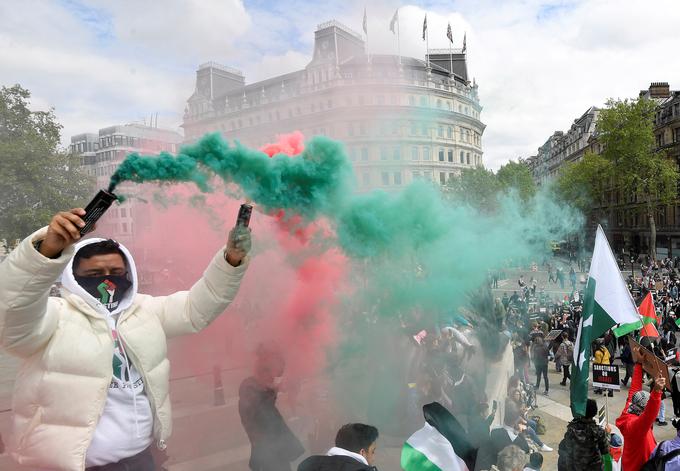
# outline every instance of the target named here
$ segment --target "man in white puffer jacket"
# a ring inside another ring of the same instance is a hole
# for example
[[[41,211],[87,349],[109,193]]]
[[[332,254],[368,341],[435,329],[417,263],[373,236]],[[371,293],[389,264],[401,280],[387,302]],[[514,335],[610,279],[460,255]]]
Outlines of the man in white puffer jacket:
[[[15,460],[22,464],[43,469],[76,470],[90,469],[152,471],[151,446],[165,447],[165,441],[171,434],[171,408],[169,396],[169,362],[167,358],[166,338],[200,331],[224,311],[235,297],[246,269],[250,240],[250,230],[239,225],[230,232],[227,245],[215,255],[201,279],[189,290],[162,297],[153,297],[137,293],[137,276],[134,261],[127,249],[111,240],[89,239],[78,242],[84,209],[74,209],[54,216],[49,225],[28,237],[0,264],[0,345],[8,352],[23,360],[15,384],[13,399],[14,422],[10,450]],[[62,298],[49,297],[50,286],[61,277]]]

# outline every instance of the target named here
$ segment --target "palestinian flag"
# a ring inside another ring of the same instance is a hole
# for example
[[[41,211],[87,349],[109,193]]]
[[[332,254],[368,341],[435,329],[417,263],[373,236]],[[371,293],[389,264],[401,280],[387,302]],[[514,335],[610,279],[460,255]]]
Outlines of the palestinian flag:
[[[441,404],[434,402],[423,407],[426,422],[422,428],[414,433],[404,444],[401,455],[401,468],[405,471],[468,471],[474,469],[474,458],[477,452],[468,442],[466,432],[451,413]]]
[[[622,452],[623,446],[610,446],[610,453],[603,456],[604,471],[621,471],[621,462]]]
[[[652,295],[650,291],[645,297],[639,307],[638,310],[641,316],[641,323],[636,321],[635,323],[622,325],[613,330],[616,336],[620,336],[637,329],[641,328],[640,335],[642,337],[659,337],[660,335],[655,326],[658,326],[659,322],[658,316],[656,314]]]
[[[609,329],[613,328],[617,324],[628,324],[632,327],[631,331],[641,327],[642,323],[635,304],[628,290],[602,228],[598,226],[590,271],[585,292],[583,313],[579,326],[574,351],[574,368],[570,385],[571,408],[573,416],[585,416],[585,411],[588,391],[589,369],[591,353],[591,343]]]
[[[656,326],[658,326],[659,320],[655,312],[655,309],[651,292],[649,292],[645,297],[639,308],[639,312],[642,317],[643,326],[640,332],[640,337],[658,337],[660,336]]]

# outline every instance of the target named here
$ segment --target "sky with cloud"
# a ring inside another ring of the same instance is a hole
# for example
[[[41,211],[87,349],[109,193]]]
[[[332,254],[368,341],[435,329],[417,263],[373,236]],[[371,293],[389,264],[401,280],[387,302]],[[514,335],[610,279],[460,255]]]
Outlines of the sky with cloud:
[[[608,98],[634,97],[652,81],[668,81],[673,89],[680,89],[680,69],[677,59],[680,48],[680,3],[676,0],[434,0],[408,4],[387,0],[377,2],[292,0],[5,0],[0,3],[0,85],[20,84],[32,91],[34,109],[53,107],[64,128],[64,143],[74,134],[94,131],[108,125],[143,120],[158,112],[160,127],[178,128],[186,100],[193,91],[195,70],[200,63],[212,60],[243,70],[249,82],[303,68],[310,59],[316,25],[334,18],[361,32],[363,12],[367,7],[369,51],[376,53],[396,53],[397,45],[387,26],[396,8],[400,7],[401,53],[423,58],[425,47],[421,37],[423,17],[427,11],[431,48],[447,47],[446,25],[451,22],[456,47],[461,47],[463,34],[467,32],[468,70],[478,83],[483,110],[482,120],[487,126],[483,140],[486,165],[494,169],[510,159],[531,155],[556,130],[564,130],[591,105],[603,105]]]

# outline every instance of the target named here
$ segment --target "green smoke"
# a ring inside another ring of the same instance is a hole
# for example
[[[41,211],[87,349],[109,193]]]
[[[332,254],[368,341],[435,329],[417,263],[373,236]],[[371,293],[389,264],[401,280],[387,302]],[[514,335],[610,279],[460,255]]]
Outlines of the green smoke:
[[[340,143],[321,137],[314,137],[307,145],[304,152],[295,159],[279,154],[270,159],[265,153],[250,149],[237,143],[231,146],[217,134],[208,134],[195,144],[184,146],[176,157],[164,152],[157,156],[142,156],[136,153],[130,154],[121,164],[111,178],[109,190],[113,191],[118,184],[124,181],[143,182],[193,182],[203,192],[213,191],[210,182],[214,175],[229,183],[234,183],[240,187],[245,196],[266,210],[285,209],[309,218],[331,213],[341,202],[343,197],[351,191],[351,168]]]

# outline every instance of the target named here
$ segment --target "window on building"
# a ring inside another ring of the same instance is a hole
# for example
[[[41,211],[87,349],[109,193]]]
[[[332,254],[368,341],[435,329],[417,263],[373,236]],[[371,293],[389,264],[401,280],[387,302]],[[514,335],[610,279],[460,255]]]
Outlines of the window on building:
[[[657,147],[659,147],[663,146],[663,133],[661,133],[656,135],[656,143]]]
[[[448,152],[448,162],[451,162],[452,164],[454,157],[454,153],[452,149],[449,149]]]
[[[453,179],[455,177],[455,173],[451,172],[449,174],[449,180]]]
[[[128,224],[125,222],[123,222],[122,225],[122,233],[127,234],[128,232]]]
[[[353,147],[350,150],[350,158],[352,161],[356,161],[357,159],[357,148]]]
[[[369,150],[367,147],[363,147],[361,150],[361,160],[364,161],[368,161],[369,159]]]
[[[395,147],[393,150],[393,160],[397,160],[395,161],[401,160],[401,148],[399,147]]]
[[[365,186],[369,186],[370,184],[370,173],[366,172],[364,172],[363,175],[363,185]]]
[[[382,184],[385,186],[389,185],[389,173],[387,172],[382,172],[381,174]]]
[[[470,154],[471,153],[467,152],[466,157],[466,161],[468,162],[466,162],[469,166],[470,162]]]
[[[452,139],[453,137],[453,127],[451,126],[449,126],[447,130],[447,137],[448,139]]]
[[[428,136],[428,127],[426,123],[421,123],[421,132],[423,136]]]
[[[400,125],[398,121],[393,121],[391,127],[392,135],[398,135],[399,133],[399,131]]]
[[[401,172],[394,172],[393,176],[395,185],[401,185],[402,183],[402,176]]]
[[[414,146],[413,145],[411,153],[413,162],[414,161],[418,161],[419,159],[419,153],[418,148],[417,146]]]
[[[415,106],[415,103],[416,101],[414,96],[410,95],[409,98],[409,105],[411,106]]]
[[[460,163],[463,164],[464,162],[464,152],[462,151],[460,151]]]
[[[431,160],[430,147],[426,146],[423,149],[423,160],[427,161]]]
[[[416,135],[417,133],[417,126],[415,122],[411,122],[411,135]]]
[[[124,208],[120,208],[120,216],[123,217],[127,217],[127,209],[123,207]]]
[[[427,106],[427,97],[425,96],[421,96],[420,99],[420,106],[425,107]]]
[[[459,104],[458,107],[458,112],[461,113],[462,113],[462,105]]]
[[[444,130],[443,126],[438,126],[438,130],[437,134],[439,138],[443,138],[444,134]]]
[[[675,129],[674,130],[674,134],[675,134],[674,138],[674,142],[676,143],[680,143],[680,127]]]
[[[441,172],[440,171],[439,176],[440,183],[442,186],[446,184],[446,174],[445,172]]]
[[[440,148],[438,154],[439,160],[440,162],[444,162],[445,160],[445,150],[442,148]]]
[[[388,160],[388,149],[385,147],[381,147],[380,152],[380,156],[381,160],[385,161]]]

